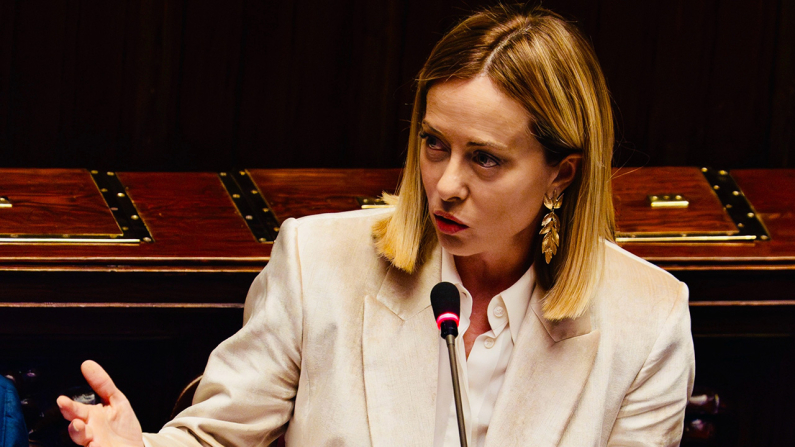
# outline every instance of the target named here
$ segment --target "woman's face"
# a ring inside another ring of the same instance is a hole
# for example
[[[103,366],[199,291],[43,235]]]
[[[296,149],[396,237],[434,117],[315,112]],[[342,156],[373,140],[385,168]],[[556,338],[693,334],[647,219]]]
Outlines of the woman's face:
[[[531,116],[521,105],[498,90],[487,77],[480,76],[469,80],[454,80],[432,86],[427,94],[425,115],[421,127],[420,169],[432,219],[440,242],[444,248],[457,257],[481,256],[485,262],[494,261],[504,263],[529,262],[529,252],[533,239],[540,229],[538,219],[545,192],[551,196],[556,186],[559,194],[571,180],[562,182],[557,177],[563,163],[553,167],[546,164],[542,147],[530,132]]]

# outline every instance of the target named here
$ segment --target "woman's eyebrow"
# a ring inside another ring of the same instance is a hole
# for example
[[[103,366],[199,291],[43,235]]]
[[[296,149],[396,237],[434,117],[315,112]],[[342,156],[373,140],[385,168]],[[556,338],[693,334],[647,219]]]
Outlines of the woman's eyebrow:
[[[473,141],[466,142],[466,146],[471,147],[487,147],[500,150],[504,150],[507,149],[507,146],[491,141]],[[429,131],[441,136],[444,136],[444,133],[430,125],[425,119],[421,122],[422,126],[427,127]]]
[[[467,143],[467,146],[472,147],[486,147],[495,149],[499,150],[503,150],[507,148],[506,146],[494,142],[488,141],[471,141]]]
[[[431,131],[439,135],[444,135],[443,132],[442,132],[435,128],[431,125],[425,120],[424,119],[421,123],[423,127],[426,127]]]

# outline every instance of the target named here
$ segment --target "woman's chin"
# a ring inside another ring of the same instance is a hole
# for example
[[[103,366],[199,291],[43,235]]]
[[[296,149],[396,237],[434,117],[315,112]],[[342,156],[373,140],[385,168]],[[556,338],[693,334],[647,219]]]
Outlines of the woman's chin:
[[[452,235],[441,232],[437,229],[436,233],[440,244],[446,251],[454,256],[469,256],[473,254],[470,244],[458,235]]]

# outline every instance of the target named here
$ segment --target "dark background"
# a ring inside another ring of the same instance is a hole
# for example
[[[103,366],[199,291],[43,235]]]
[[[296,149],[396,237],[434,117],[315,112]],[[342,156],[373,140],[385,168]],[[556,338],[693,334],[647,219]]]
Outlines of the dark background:
[[[118,170],[218,170],[233,167],[260,168],[295,167],[397,167],[402,164],[412,97],[412,80],[433,45],[456,19],[490,0],[197,1],[193,0],[0,0],[0,167],[84,167]],[[618,165],[708,165],[727,168],[752,167],[772,168],[793,167],[795,143],[795,0],[546,0],[544,5],[579,23],[593,41],[613,94],[619,129]]]

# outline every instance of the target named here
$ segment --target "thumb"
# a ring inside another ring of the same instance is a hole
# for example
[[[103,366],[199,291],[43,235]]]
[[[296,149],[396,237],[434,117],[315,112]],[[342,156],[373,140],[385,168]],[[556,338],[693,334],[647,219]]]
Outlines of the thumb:
[[[81,370],[88,383],[104,402],[109,403],[113,405],[121,399],[126,399],[122,393],[118,390],[110,377],[104,369],[97,363],[91,360],[86,360],[81,366]]]

